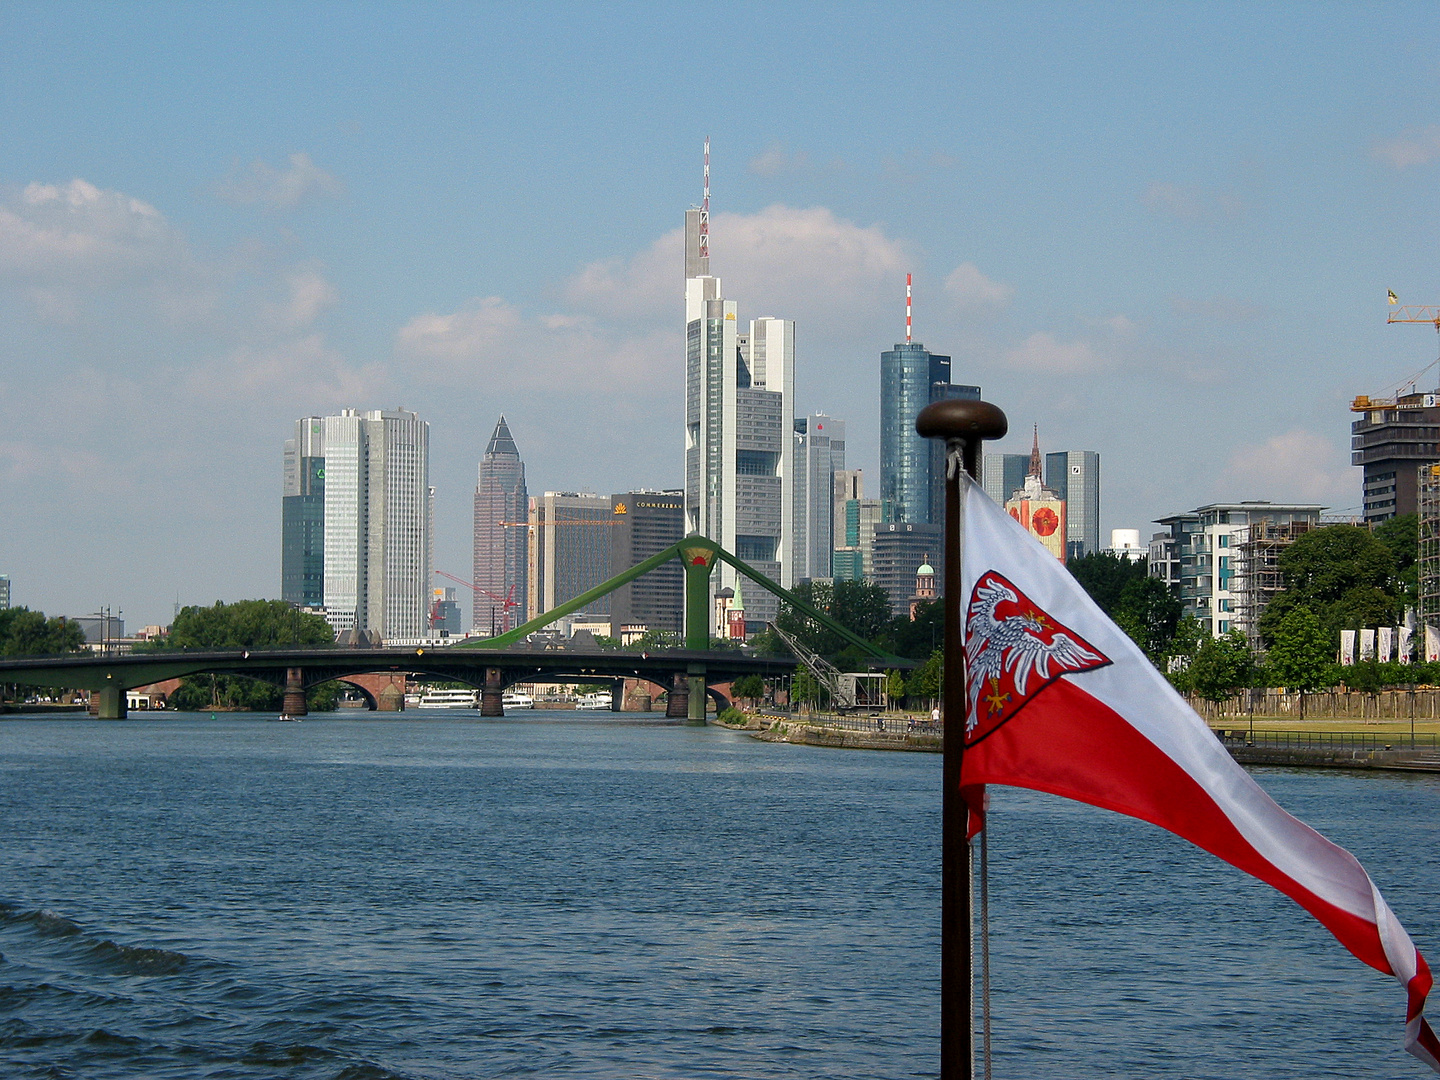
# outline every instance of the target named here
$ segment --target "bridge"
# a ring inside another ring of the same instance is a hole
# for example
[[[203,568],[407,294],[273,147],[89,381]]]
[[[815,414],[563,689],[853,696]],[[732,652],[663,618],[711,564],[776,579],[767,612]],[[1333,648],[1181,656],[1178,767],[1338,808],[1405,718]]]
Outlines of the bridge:
[[[401,673],[460,682],[480,688],[483,715],[503,716],[502,692],[514,683],[565,679],[611,682],[617,707],[620,687],[626,679],[647,680],[669,691],[668,716],[689,717],[690,677],[703,672],[703,692],[722,708],[729,704],[714,686],[753,673],[769,679],[793,672],[794,661],[784,658],[757,658],[734,651],[665,650],[648,653],[613,651],[591,652],[521,649],[498,651],[452,648],[321,648],[138,653],[121,655],[74,654],[0,661],[0,682],[87,690],[98,697],[100,718],[125,718],[125,690],[194,674],[244,675],[284,689],[284,711],[292,715],[305,714],[305,691],[321,683],[359,675]],[[703,720],[705,698],[697,702]]]
[[[751,673],[771,678],[793,672],[794,660],[752,657],[735,650],[711,650],[709,621],[710,577],[717,561],[725,561],[760,586],[889,667],[910,668],[914,662],[890,656],[705,537],[691,535],[581,595],[502,635],[441,648],[354,648],[256,649],[207,652],[161,651],[122,655],[77,654],[0,661],[0,682],[88,691],[98,698],[98,716],[118,720],[126,715],[126,690],[195,674],[221,674],[255,678],[283,688],[283,711],[293,716],[306,713],[305,691],[320,683],[371,674],[406,673],[462,682],[481,688],[481,715],[503,716],[502,691],[511,684],[568,678],[609,681],[618,688],[628,678],[651,680],[668,691],[667,715],[704,723],[707,697],[728,705],[714,686]],[[526,637],[677,557],[685,569],[684,648],[641,653],[622,651],[585,652],[526,648]]]

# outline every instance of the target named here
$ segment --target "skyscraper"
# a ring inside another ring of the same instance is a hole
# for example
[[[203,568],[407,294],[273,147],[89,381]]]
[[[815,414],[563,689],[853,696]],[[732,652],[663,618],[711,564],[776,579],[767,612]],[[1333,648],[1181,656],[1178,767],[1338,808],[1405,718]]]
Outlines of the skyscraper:
[[[297,435],[295,457],[298,468],[308,447],[310,459],[321,456],[320,477],[323,481],[323,602],[326,617],[340,634],[351,631],[377,634],[384,639],[421,637],[426,633],[430,584],[431,540],[429,524],[428,425],[408,410],[358,412],[350,409],[321,419],[320,446],[314,445],[314,418],[307,418],[306,440]]]
[[[793,583],[794,465],[793,411],[795,322],[767,316],[750,321],[748,335],[740,335],[737,302],[724,299],[720,280],[709,273],[709,197],[707,140],[705,198],[700,208],[687,211],[685,236],[686,398],[685,451],[686,530],[705,535],[787,588]],[[758,588],[750,591],[747,623],[762,625],[778,613],[778,600]],[[735,588],[737,573],[723,563],[712,577],[712,589]]]
[[[915,430],[915,420],[921,410],[932,402],[954,398],[979,400],[980,387],[951,383],[951,357],[931,353],[920,343],[912,341],[910,329],[910,275],[907,275],[906,339],[880,354],[880,497],[892,505],[895,521],[919,524],[944,523],[944,449],[942,441],[922,438]]]
[[[324,604],[324,418],[306,417],[295,422],[295,437],[285,442],[282,507],[282,528],[281,599],[298,606],[318,609]]]
[[[1066,504],[1067,559],[1078,558],[1101,550],[1100,539],[1100,457],[1097,451],[1072,451],[1049,452],[1045,456],[1045,485],[1055,491]]]
[[[795,463],[792,578],[796,583],[811,578],[832,577],[831,555],[834,544],[833,529],[835,514],[835,476],[844,471],[845,435],[844,422],[820,413],[795,419]]]
[[[985,454],[982,461],[982,483],[985,494],[1002,508],[1016,490],[1024,486],[1030,459],[1029,454]]]
[[[612,495],[611,561],[609,577],[619,575],[681,539],[684,534],[684,497],[681,491],[641,491]],[[611,635],[620,639],[626,632],[625,628],[643,626],[649,631],[683,632],[683,569],[679,560],[673,559],[664,565],[617,589],[611,595]]]
[[[528,616],[534,618],[601,584],[611,576],[612,507],[610,498],[584,493],[551,491],[530,499],[529,518],[530,548],[528,592],[529,601]],[[595,601],[580,613],[593,616],[606,615],[610,610],[610,596]]]
[[[528,552],[528,500],[523,462],[503,414],[497,424],[479,466],[474,505],[473,578],[475,589],[471,620],[475,631],[488,634],[493,626],[499,633],[521,624],[528,609],[527,578]]]

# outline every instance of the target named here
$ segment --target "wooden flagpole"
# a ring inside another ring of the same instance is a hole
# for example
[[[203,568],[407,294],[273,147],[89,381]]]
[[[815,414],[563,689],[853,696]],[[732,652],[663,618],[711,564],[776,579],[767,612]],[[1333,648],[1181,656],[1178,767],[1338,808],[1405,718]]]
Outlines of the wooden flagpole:
[[[1000,408],[981,401],[953,399],[931,403],[917,416],[916,431],[923,437],[945,440],[945,537],[944,598],[945,632],[943,699],[945,733],[942,772],[942,863],[941,1080],[974,1080],[974,1036],[971,860],[968,839],[968,810],[960,791],[967,705],[965,673],[962,566],[965,489],[960,470],[977,480],[983,440],[1003,438],[1009,425]]]

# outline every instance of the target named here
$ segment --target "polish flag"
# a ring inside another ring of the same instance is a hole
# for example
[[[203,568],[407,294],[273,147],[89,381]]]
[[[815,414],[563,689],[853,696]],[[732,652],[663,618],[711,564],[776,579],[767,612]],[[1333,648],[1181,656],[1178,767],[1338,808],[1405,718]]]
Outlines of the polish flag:
[[[1105,616],[1060,563],[966,477],[963,578],[968,700],[962,778],[967,799],[978,812],[985,783],[1036,789],[1132,816],[1159,825],[1280,890],[1309,912],[1361,961],[1400,980],[1408,995],[1405,1048],[1440,1073],[1440,1045],[1422,1013],[1433,980],[1427,965],[1357,859],[1279,807],[1228,754],[1223,745],[1124,632]]]

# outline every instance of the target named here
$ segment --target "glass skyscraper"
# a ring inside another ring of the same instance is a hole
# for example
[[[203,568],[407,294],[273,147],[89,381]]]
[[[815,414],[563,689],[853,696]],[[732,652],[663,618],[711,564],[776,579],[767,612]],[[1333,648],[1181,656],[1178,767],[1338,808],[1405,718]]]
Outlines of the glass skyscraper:
[[[1094,451],[1059,451],[1045,454],[1045,485],[1055,491],[1066,504],[1067,559],[1078,558],[1101,550],[1100,539],[1100,455]]]
[[[337,633],[364,632],[386,639],[422,637],[427,629],[431,551],[431,490],[428,483],[428,425],[408,410],[359,412],[348,408],[337,415],[297,420],[294,438],[285,443],[282,533],[282,598],[302,606],[321,607]]]
[[[325,465],[323,441],[324,422],[322,417],[308,417],[295,421],[295,438],[286,441],[284,451],[284,491],[282,499],[282,570],[281,599],[298,606],[319,609],[324,603],[324,495]]]
[[[954,398],[979,400],[979,386],[951,384],[951,357],[930,353],[921,343],[906,341],[880,354],[880,497],[890,504],[894,521],[918,524],[944,523],[944,447],[940,441],[922,438],[915,430],[915,420],[921,410],[932,402]]]

